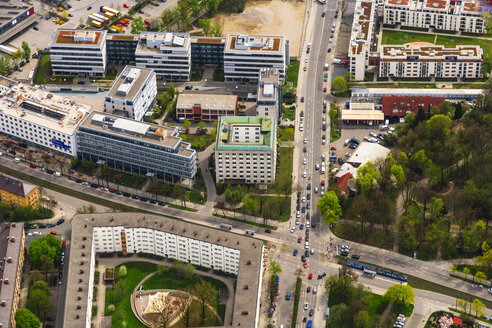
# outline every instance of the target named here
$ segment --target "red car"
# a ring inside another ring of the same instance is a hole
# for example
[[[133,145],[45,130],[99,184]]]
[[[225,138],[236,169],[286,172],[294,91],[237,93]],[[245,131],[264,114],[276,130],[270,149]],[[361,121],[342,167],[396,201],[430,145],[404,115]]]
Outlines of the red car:
[[[129,8],[129,5],[127,4],[123,4],[123,5],[125,8]]]
[[[51,231],[50,234],[53,235],[57,235],[57,232],[55,231]]]
[[[36,165],[34,164],[30,164],[31,169],[32,168],[36,168]]]
[[[325,185],[325,181],[323,179],[321,182],[322,187],[323,186]]]
[[[310,279],[311,281],[312,277],[312,273],[309,273],[308,279]]]
[[[332,145],[330,149],[333,150],[337,150],[337,148],[333,146]]]
[[[323,89],[324,94],[325,93],[327,92],[327,88],[325,86]]]
[[[302,237],[298,237],[298,243],[301,243],[302,241]]]
[[[62,246],[66,246],[67,242],[66,241],[62,241]]]
[[[303,265],[304,268],[307,268],[307,262],[304,262]]]
[[[109,189],[109,192],[114,193],[115,193],[116,190],[112,189]]]
[[[309,235],[307,235],[306,234],[305,241],[309,241]]]

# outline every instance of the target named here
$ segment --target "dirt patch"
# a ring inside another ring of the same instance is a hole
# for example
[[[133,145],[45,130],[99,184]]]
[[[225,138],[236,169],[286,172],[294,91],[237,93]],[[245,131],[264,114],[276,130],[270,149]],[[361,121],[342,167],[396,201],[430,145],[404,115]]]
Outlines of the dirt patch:
[[[221,14],[216,16],[213,23],[219,23],[223,26],[222,35],[235,34],[279,35],[283,35],[289,40],[290,46],[290,56],[294,57],[299,55],[301,38],[304,19],[305,2],[292,2],[286,1],[274,0],[272,1],[250,1],[243,12],[239,14]]]

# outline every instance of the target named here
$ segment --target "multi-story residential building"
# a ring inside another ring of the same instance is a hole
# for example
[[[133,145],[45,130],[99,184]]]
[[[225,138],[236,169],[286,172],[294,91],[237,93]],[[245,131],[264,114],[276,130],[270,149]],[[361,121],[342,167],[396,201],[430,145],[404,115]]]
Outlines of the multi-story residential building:
[[[37,206],[39,198],[39,193],[38,186],[27,183],[4,174],[0,174],[0,197],[1,201],[17,207],[18,206],[27,206],[29,205],[35,208]]]
[[[53,71],[53,75],[67,75],[90,76],[104,76],[106,71],[106,66],[107,62],[106,57],[106,30],[87,30],[65,29],[58,29],[54,34],[50,46],[51,66]]]
[[[176,113],[177,117],[180,121],[184,121],[186,119],[192,121],[216,121],[222,116],[233,116],[237,115],[238,100],[236,95],[197,94],[183,93],[178,96],[176,107]]]
[[[439,30],[457,31],[482,34],[486,32],[486,22],[482,15],[484,11],[480,6],[478,0],[426,0],[422,1],[416,0],[385,0],[384,7],[384,24],[408,26],[420,28],[433,28]]]
[[[354,16],[348,53],[350,60],[350,72],[354,74],[356,80],[363,80],[369,64],[369,56],[371,49],[374,45],[375,39],[375,26],[377,19],[377,2],[372,0],[358,0],[355,5]]]
[[[479,89],[434,89],[418,88],[414,89],[408,88],[376,88],[354,87],[352,89],[352,98],[370,98],[377,102],[381,103],[381,98],[385,96],[397,96],[420,97],[445,97],[446,99],[459,100],[470,100],[478,98],[483,94],[483,90]]]
[[[196,156],[196,151],[192,149],[189,143],[183,142],[179,135],[177,128],[169,128],[153,124],[140,122],[101,112],[93,112],[83,120],[78,129],[76,141],[77,145],[77,156],[81,159],[85,158],[94,161],[103,161],[109,166],[115,169],[133,173],[154,175],[158,178],[173,182],[177,182],[184,178],[193,179],[197,171]]]
[[[266,36],[244,35],[228,35],[226,41],[224,53],[224,75],[226,81],[247,81],[254,82],[258,80],[261,68],[273,68],[277,69],[281,80],[285,75],[285,69],[289,62],[289,42],[283,36]]]
[[[105,98],[104,105],[104,111],[110,113],[140,121],[144,119],[146,113],[154,107],[157,93],[156,75],[154,71],[150,69],[143,69],[127,65],[116,80]]]
[[[1,224],[0,229],[0,317],[0,328],[16,328],[15,314],[18,308],[19,300],[21,293],[22,270],[24,262],[24,245],[25,241],[24,222],[12,223],[5,222]]]
[[[385,118],[398,117],[404,117],[410,112],[416,115],[421,107],[427,114],[434,105],[438,107],[445,101],[445,97],[427,97],[419,96],[421,97],[403,96],[382,96],[382,110],[384,114]]]
[[[275,118],[276,120],[280,120],[282,112],[282,85],[278,71],[275,69],[265,68],[260,70],[257,93],[256,110],[256,116],[269,116]]]
[[[209,37],[191,36],[191,60],[193,66],[214,65],[223,66],[224,56],[224,51],[225,43],[226,39],[222,37]]]
[[[416,78],[430,77],[445,78],[479,78],[483,76],[483,49],[478,46],[469,46],[459,45],[454,48],[446,48],[441,45],[433,45],[411,44],[401,45],[383,45],[381,51],[379,73],[379,77],[393,77]]]
[[[276,162],[277,153],[276,138],[276,123],[273,117],[231,116],[223,116],[219,120],[215,153],[216,181],[222,181],[228,183],[265,183],[267,184],[275,182]]]
[[[63,327],[80,328],[90,328],[93,296],[95,259],[96,253],[107,253],[120,252],[124,254],[145,253],[181,261],[236,275],[236,293],[228,296],[234,298],[232,322],[225,323],[227,326],[240,327],[258,327],[258,320],[260,309],[260,297],[263,267],[263,242],[259,239],[211,227],[210,225],[200,225],[184,221],[179,221],[161,216],[136,213],[111,213],[107,214],[76,215],[72,220],[71,251],[68,256],[67,288],[65,302]]]
[[[26,85],[4,77],[0,77],[0,97],[4,98],[0,105],[0,132],[12,137],[34,145],[39,148],[53,150],[67,156],[75,156],[76,152],[75,145],[75,130],[83,117],[92,111],[92,106],[77,102],[32,86]]]
[[[191,69],[191,38],[188,34],[149,32],[144,32],[140,34],[140,41],[135,52],[136,66],[142,68],[153,69],[157,75],[158,79],[175,80],[189,80]]]
[[[106,42],[107,61],[115,63],[127,63],[125,64],[135,63],[135,52],[139,42],[139,36],[134,34],[130,35],[114,34],[111,33],[106,35],[105,43]]]

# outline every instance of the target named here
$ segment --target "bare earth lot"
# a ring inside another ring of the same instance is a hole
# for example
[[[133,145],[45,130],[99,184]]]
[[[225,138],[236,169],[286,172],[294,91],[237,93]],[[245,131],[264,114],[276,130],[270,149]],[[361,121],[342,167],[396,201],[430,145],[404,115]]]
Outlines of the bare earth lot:
[[[274,0],[272,1],[249,1],[244,11],[240,14],[222,14],[215,16],[214,23],[219,23],[223,26],[222,35],[235,34],[281,35],[283,35],[290,41],[290,57],[299,56],[300,44],[306,2],[294,2]]]

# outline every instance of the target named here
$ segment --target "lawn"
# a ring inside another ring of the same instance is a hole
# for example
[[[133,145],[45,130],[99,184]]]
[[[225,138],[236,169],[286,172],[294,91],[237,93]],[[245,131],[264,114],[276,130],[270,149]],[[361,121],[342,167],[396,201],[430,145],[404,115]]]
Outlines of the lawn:
[[[48,54],[44,54],[40,56],[37,67],[34,74],[33,79],[34,84],[46,84],[48,79],[51,74],[51,66],[50,55]]]
[[[374,228],[372,232],[368,238],[360,233],[360,229],[358,225],[350,223],[336,224],[332,230],[335,235],[341,238],[374,246],[381,248],[389,249],[393,249],[394,239],[393,234],[390,234],[387,240],[385,234],[384,229]]]
[[[262,196],[252,195],[251,198],[256,202],[257,211],[256,216],[263,217],[272,220],[284,222],[288,221],[290,218],[290,210],[291,206],[290,197],[286,198],[282,196],[279,197],[275,196]]]
[[[207,148],[210,145],[215,142],[215,134],[206,134],[202,135],[192,134],[180,134],[181,138],[186,142],[190,143],[192,148],[199,150],[203,150]]]
[[[279,147],[279,156],[277,160],[277,176],[276,183],[282,181],[282,183],[286,183],[287,180],[289,184],[292,184],[293,155],[295,149],[287,147]]]
[[[407,43],[412,42],[425,42],[434,43],[435,35],[418,33],[398,31],[383,30],[383,34],[382,45],[387,45],[385,44],[394,45],[398,45]]]
[[[287,106],[282,106],[282,118],[285,119],[294,120],[295,118],[295,111],[296,107],[293,105],[292,106],[286,107]]]
[[[124,186],[129,187],[136,189],[141,189],[145,182],[147,178],[145,176],[133,173],[134,174],[121,171],[117,171],[112,169],[105,169],[104,172],[103,179],[108,181],[114,183]]]
[[[280,135],[280,139],[283,141],[293,141],[295,132],[294,133],[294,128],[288,127],[279,127],[278,131],[278,135]]]
[[[300,62],[296,60],[291,60],[286,73],[287,77],[285,81],[287,84],[287,82],[291,82],[293,83],[293,87],[296,88],[297,86],[299,70]]]
[[[158,273],[154,275],[144,282],[144,290],[159,289],[177,289],[184,290],[188,288],[193,287],[199,278],[203,279],[209,282],[216,288],[218,293],[219,289],[227,290],[226,285],[222,281],[203,276],[196,274],[190,278],[182,277],[176,274],[174,268],[166,268],[162,273]]]
[[[216,316],[212,313],[208,307],[206,307],[205,314],[205,321],[203,324],[201,321],[201,312],[202,310],[200,301],[194,300],[191,305],[189,322],[188,325],[190,327],[209,327],[220,326],[220,322]],[[172,326],[172,328],[182,328],[186,327],[185,317],[183,317],[178,323]],[[222,321],[225,313],[218,310],[218,314],[222,316]]]

